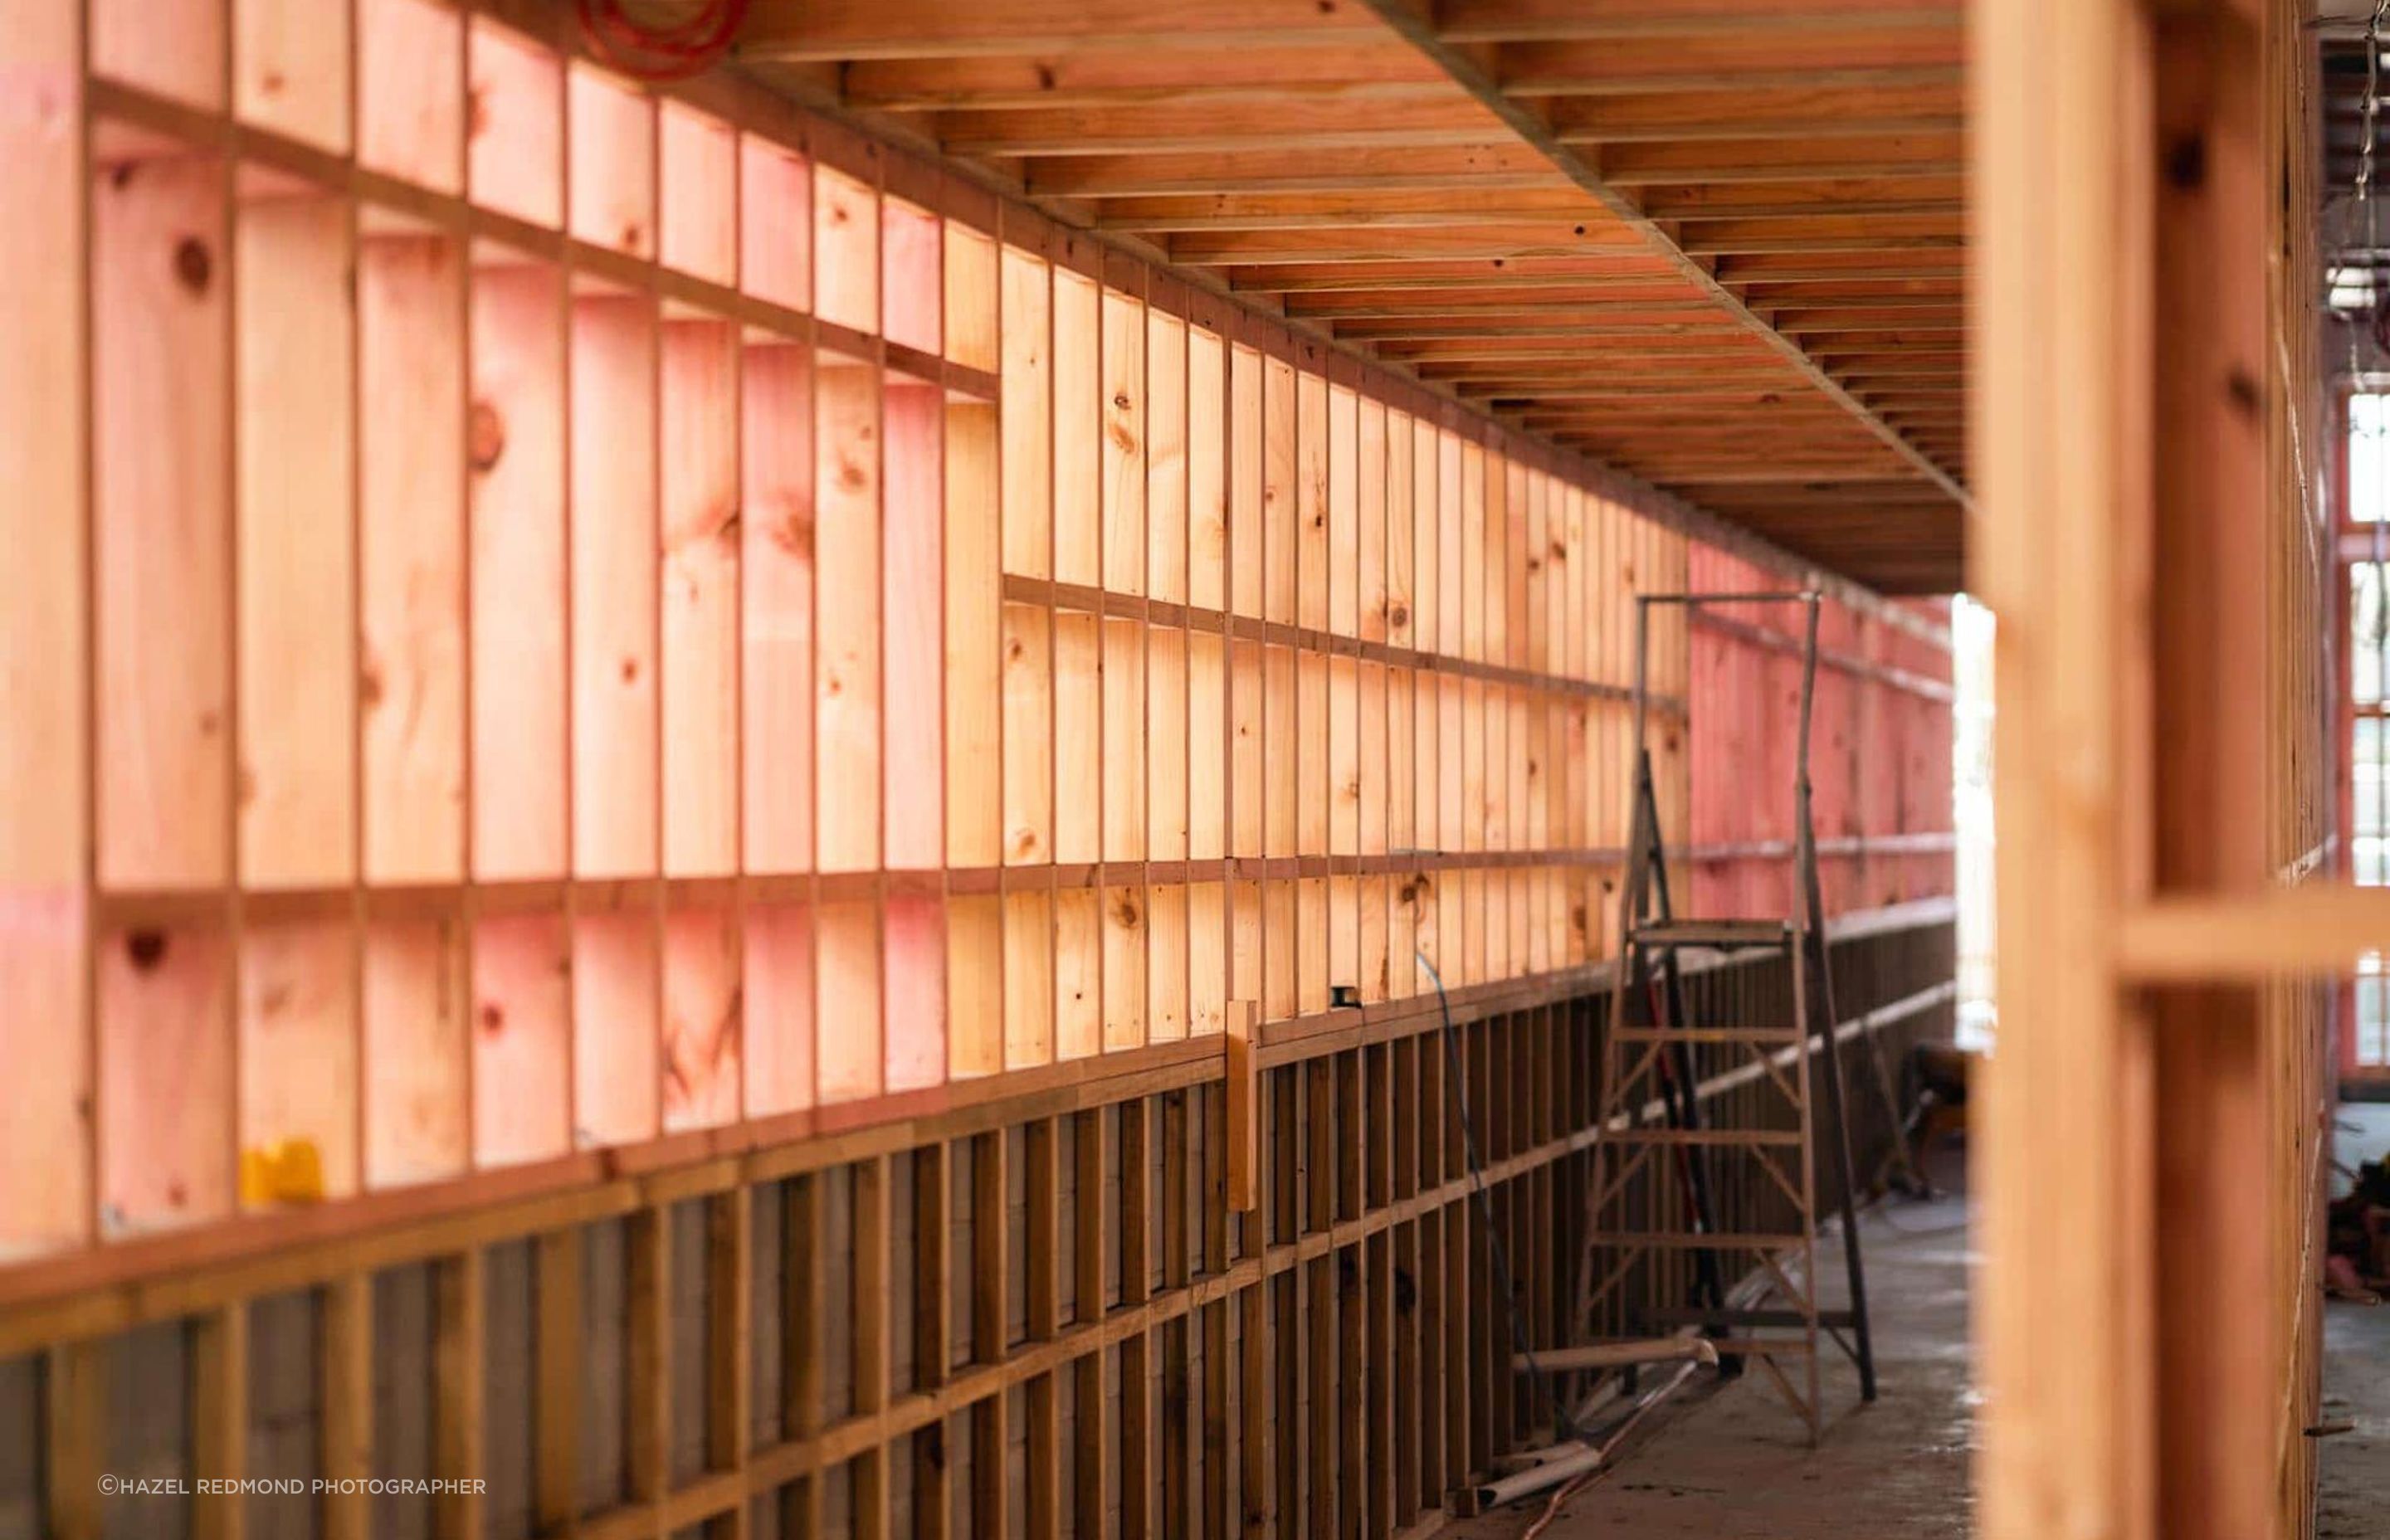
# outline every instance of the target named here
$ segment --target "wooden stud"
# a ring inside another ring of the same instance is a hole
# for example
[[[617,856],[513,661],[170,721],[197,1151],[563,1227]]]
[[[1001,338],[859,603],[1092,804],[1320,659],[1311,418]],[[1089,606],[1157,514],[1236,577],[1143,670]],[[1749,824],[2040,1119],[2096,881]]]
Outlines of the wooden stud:
[[[631,1215],[626,1227],[625,1341],[626,1463],[628,1495],[636,1501],[659,1502],[671,1488],[673,1387],[672,1332],[673,1226],[669,1209],[649,1207]]]
[[[434,1326],[433,1386],[435,1406],[433,1460],[436,1475],[457,1484],[436,1496],[433,1509],[434,1532],[443,1540],[480,1540],[485,1511],[480,1483],[483,1459],[486,1289],[482,1252],[470,1250],[433,1264]]]
[[[1010,1283],[1009,1136],[1000,1131],[978,1136],[972,1142],[972,1239],[970,1306],[972,1359],[980,1365],[1002,1364],[1009,1355],[1009,1310]],[[971,1524],[976,1533],[1001,1533],[1009,1521],[1009,1426],[1008,1395],[1000,1392],[974,1403],[971,1408]]]
[[[533,1249],[534,1328],[532,1353],[534,1376],[532,1505],[535,1523],[567,1527],[580,1511],[579,1463],[585,1389],[583,1372],[587,1352],[586,1327],[583,1304],[585,1261],[583,1231],[560,1228],[539,1236]]]
[[[887,1156],[875,1156],[852,1165],[854,1256],[853,1277],[854,1406],[859,1415],[885,1409],[892,1395],[891,1319],[888,1308],[892,1210]],[[860,1455],[853,1464],[853,1515],[857,1535],[883,1540],[889,1531],[891,1495],[886,1446],[876,1445]]]
[[[96,1540],[102,1533],[101,1477],[107,1472],[109,1412],[104,1349],[96,1342],[84,1341],[54,1347],[45,1354],[42,1381],[43,1450],[51,1533],[65,1540]]]
[[[245,1303],[224,1306],[195,1321],[192,1333],[192,1467],[195,1480],[238,1482],[247,1471],[249,1412],[249,1309]],[[192,1515],[194,1532],[209,1540],[240,1540],[247,1532],[247,1505],[235,1502],[196,1504]]]
[[[952,1205],[947,1145],[937,1143],[918,1147],[913,1153],[913,1389],[916,1392],[932,1392],[947,1382],[951,1359],[952,1276],[948,1251]],[[913,1438],[912,1457],[914,1521],[917,1534],[943,1537],[951,1521],[951,1490],[947,1449],[955,1420],[934,1422]]]
[[[362,1540],[368,1533],[375,1437],[374,1291],[371,1275],[353,1272],[327,1286],[321,1297],[320,1391],[323,1399],[321,1469],[328,1487],[322,1503],[324,1533],[340,1540]]]

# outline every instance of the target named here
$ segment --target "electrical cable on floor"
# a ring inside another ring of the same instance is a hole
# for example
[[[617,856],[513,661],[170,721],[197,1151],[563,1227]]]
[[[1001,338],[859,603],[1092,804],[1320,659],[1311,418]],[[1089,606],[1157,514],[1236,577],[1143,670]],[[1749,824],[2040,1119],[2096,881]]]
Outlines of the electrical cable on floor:
[[[1596,1464],[1554,1490],[1542,1514],[1522,1535],[1520,1540],[1534,1540],[1554,1522],[1566,1501],[1613,1469],[1613,1456],[1645,1415],[1682,1386],[1700,1366],[1689,1362],[1665,1382],[1646,1392],[1621,1421],[1615,1424],[1603,1442],[1595,1449]]]
[[[1520,1540],[1535,1540],[1545,1533],[1558,1518],[1562,1508],[1567,1501],[1609,1473],[1609,1467],[1601,1466],[1584,1472],[1554,1490],[1542,1513],[1521,1535]]]
[[[1549,1412],[1556,1431],[1567,1419],[1550,1382],[1550,1377],[1537,1360],[1518,1312],[1515,1284],[1485,1183],[1484,1172],[1473,1129],[1465,1080],[1446,990],[1433,963],[1421,952],[1415,951],[1415,959],[1430,977],[1437,995],[1447,1061],[1447,1077],[1461,1125],[1465,1155],[1474,1194],[1486,1232],[1515,1353],[1528,1364],[1531,1381]]]

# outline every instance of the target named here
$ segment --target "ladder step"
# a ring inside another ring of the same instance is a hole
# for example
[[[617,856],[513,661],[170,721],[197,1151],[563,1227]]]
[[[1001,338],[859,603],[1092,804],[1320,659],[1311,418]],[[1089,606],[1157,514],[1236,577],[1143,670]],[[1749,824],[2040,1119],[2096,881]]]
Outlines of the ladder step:
[[[1722,1355],[1751,1356],[1798,1356],[1809,1354],[1814,1351],[1814,1345],[1807,1338],[1717,1338],[1710,1340],[1715,1351]]]
[[[1633,1312],[1638,1320],[1654,1326],[1700,1325],[1737,1328],[1802,1328],[1807,1326],[1807,1315],[1797,1310],[1777,1307],[1704,1309],[1698,1306],[1645,1306]],[[1849,1328],[1857,1322],[1855,1313],[1846,1308],[1818,1311],[1817,1321],[1820,1328]]]
[[[1650,1232],[1597,1232],[1588,1237],[1589,1243],[1614,1247],[1678,1250],[1748,1250],[1780,1251],[1807,1245],[1807,1238],[1798,1234],[1770,1234],[1741,1232],[1704,1232],[1653,1231]]]
[[[1516,1373],[1561,1373],[1630,1367],[1661,1362],[1715,1363],[1719,1356],[1798,1356],[1811,1354],[1814,1346],[1808,1338],[1758,1337],[1668,1338],[1607,1342],[1514,1354],[1513,1368]]]
[[[1800,1130],[1702,1128],[1686,1130],[1653,1127],[1634,1127],[1602,1132],[1601,1140],[1664,1146],[1743,1147],[1761,1146],[1799,1147],[1805,1138]]]
[[[1742,947],[1789,944],[1793,933],[1791,924],[1782,919],[1690,918],[1649,922],[1636,927],[1631,934],[1638,943],[1657,946]]]
[[[1612,1036],[1623,1042],[1674,1041],[1690,1044],[1716,1044],[1732,1043],[1753,1045],[1791,1046],[1801,1042],[1800,1031],[1789,1028],[1630,1026],[1615,1029]]]
[[[1563,1372],[1626,1367],[1651,1363],[1686,1361],[1714,1363],[1720,1350],[1700,1337],[1675,1336],[1653,1339],[1618,1340],[1514,1354],[1514,1372]]]

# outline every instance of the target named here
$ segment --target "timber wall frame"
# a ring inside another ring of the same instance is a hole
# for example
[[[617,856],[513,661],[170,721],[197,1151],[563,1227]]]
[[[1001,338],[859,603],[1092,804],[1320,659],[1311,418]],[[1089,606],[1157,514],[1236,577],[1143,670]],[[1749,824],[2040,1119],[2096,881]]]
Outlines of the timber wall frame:
[[[1193,1043],[1137,1049],[1120,1074],[1027,1074],[986,1104],[323,1241],[0,1314],[0,1427],[40,1428],[38,1474],[0,1461],[0,1534],[87,1540],[105,1532],[470,1537],[532,1535],[1386,1535],[1433,1533],[1447,1494],[1549,1415],[1510,1364],[1496,1238],[1530,1336],[1559,1339],[1583,1209],[1600,1049],[1599,978],[1471,992],[1448,1035],[1432,1007],[1332,1032],[1266,1033],[1234,1071]],[[1852,1013],[1834,1036],[1858,1076],[1870,1033],[1890,1054],[1949,1033],[1955,1001],[1951,906],[1944,900],[1837,923],[1834,963]],[[1698,965],[1688,981],[1698,1007],[1748,1019],[1790,1014],[1790,980],[1778,957]],[[1739,1049],[1696,1047],[1709,1109],[1739,1126],[1792,1128],[1791,1107]],[[1613,1331],[1635,1304],[1681,1302],[1688,1266],[1639,1265],[1605,1311]],[[1721,1219],[1743,1228],[1784,1224],[1787,1199],[1755,1178],[1716,1190]],[[1854,1134],[1861,1171],[1874,1169],[1894,1136],[1873,1097],[1858,1097]],[[188,1495],[197,1482],[295,1479],[301,1490],[240,1497]],[[311,1486],[379,1478],[484,1483],[446,1494]],[[182,1493],[98,1495],[101,1474],[148,1478]],[[1218,1199],[1243,1165],[1260,1206],[1235,1214]],[[1255,1109],[1243,1157],[1231,1106]],[[1681,1195],[1662,1185],[1644,1200],[1674,1213]]]
[[[2300,6],[2267,0],[2147,5],[2129,0],[1978,0],[1972,12],[1978,502],[1969,583],[1996,610],[2000,1037],[1976,1123],[1985,1266],[1975,1322],[1986,1410],[1977,1479],[1985,1540],[2071,1534],[2142,1540],[2304,1535],[2312,1530],[2323,1203],[2331,1118],[2328,982],[2390,934],[2384,894],[2332,885],[2331,765],[2332,523],[2320,488],[2316,51]]]
[[[1514,1398],[1490,1312],[1448,1306],[1407,1369],[1342,1291],[1396,1301],[1406,1226],[1455,1303],[1488,1288],[1425,982],[1398,965],[1419,945],[1443,968],[1501,1222],[1555,1250],[1520,1286],[1555,1298],[1589,1129],[1592,1009],[1625,798],[1631,594],[1682,586],[1702,556],[1828,590],[1848,818],[1825,831],[1868,1032],[1941,1032],[1947,1008],[1947,641],[1930,608],[1891,604],[854,130],[725,78],[658,100],[574,54],[560,6],[1,0],[0,1356],[39,1352],[40,1521],[79,1538],[103,1522],[93,1464],[137,1433],[96,1371],[162,1351],[188,1395],[190,1472],[239,1472],[249,1446],[226,1431],[304,1428],[272,1461],[327,1474],[532,1471],[497,1518],[461,1499],[406,1510],[444,1534],[589,1519],[585,1533],[751,1521],[746,1497],[834,1491],[869,1534],[911,1503],[941,1512],[944,1439],[1017,1442],[1041,1453],[1014,1480],[980,1462],[973,1502],[1018,1504],[1036,1534],[1134,1491],[1181,1520],[1183,1461],[1139,1454],[1153,1482],[1105,1486],[1124,1429],[1191,1438],[1183,1400],[1063,1422],[1128,1369],[1189,1384],[1190,1325],[1234,1310],[1240,1405],[1330,1405],[1344,1354],[1381,1342],[1446,1439],[1407,1497],[1339,1444],[1279,1459],[1266,1513],[1367,1515],[1378,1534],[1482,1466],[1530,1414]],[[1740,717],[1687,715],[1695,642],[1681,631],[1658,656],[1672,817],[1724,902],[1767,903],[1781,826],[1715,821],[1689,766],[1767,741],[1763,687],[1784,640],[1732,615],[1701,643],[1706,668],[1754,686]],[[1227,1044],[1259,1043],[1266,1220],[1229,1221]],[[733,1367],[760,1333],[741,1259],[781,1251],[787,1372],[776,1392]],[[1017,1208],[1023,1229],[927,1224],[903,1194]],[[615,1301],[623,1329],[587,1342],[573,1332],[576,1290]],[[430,1322],[414,1355],[376,1358],[385,1311]],[[406,1415],[378,1400],[387,1367],[419,1379]],[[747,1411],[785,1401],[796,1420],[741,1440]],[[360,1533],[354,1493],[321,1507],[328,1532]],[[601,1380],[624,1409],[559,1419]],[[824,1320],[884,1351],[838,1358]]]
[[[561,7],[463,14],[429,0],[317,4],[12,0],[7,38],[25,72],[11,212],[43,236],[12,256],[12,455],[9,755],[0,772],[0,955],[14,985],[0,1215],[1,1299],[271,1244],[320,1222],[295,1194],[378,1203],[461,1177],[495,1195],[934,1110],[973,1078],[1220,1031],[1229,1002],[1324,1025],[1335,985],[1373,1006],[1420,995],[1417,947],[1460,989],[1598,958],[1621,832],[1633,592],[1682,587],[1692,538],[1832,594],[1831,677],[1852,685],[1839,728],[1934,789],[1947,640],[1930,617],[1802,570],[1683,509],[885,146],[724,80],[659,101],[572,57]],[[1865,907],[1947,891],[1947,807],[1854,771],[1827,852]],[[1653,667],[1668,825],[1684,828],[1693,733],[1766,733],[1766,707],[1686,727],[1689,637],[1660,627]],[[1693,810],[1715,872],[1784,868],[1784,829]],[[1726,615],[1704,643],[1713,666],[1780,655],[1782,639]],[[1721,736],[1719,810],[1746,806]],[[409,67],[353,68],[350,37]]]

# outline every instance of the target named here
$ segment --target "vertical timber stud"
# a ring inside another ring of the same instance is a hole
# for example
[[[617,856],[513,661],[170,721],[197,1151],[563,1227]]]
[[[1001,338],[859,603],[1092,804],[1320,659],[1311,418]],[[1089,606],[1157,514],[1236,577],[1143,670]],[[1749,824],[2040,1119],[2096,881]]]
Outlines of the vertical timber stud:
[[[789,1178],[783,1187],[781,1319],[781,1411],[785,1435],[794,1439],[816,1433],[823,1420],[820,1338],[824,1261],[818,1237],[821,1174],[806,1172]],[[779,1514],[781,1533],[791,1540],[813,1540],[820,1533],[823,1482],[819,1475],[808,1475],[783,1489]]]
[[[650,1205],[633,1213],[626,1227],[628,1260],[626,1288],[625,1335],[628,1497],[635,1504],[661,1504],[669,1495],[671,1479],[672,1343],[672,1226],[669,1208]]]
[[[934,1398],[947,1381],[951,1358],[950,1265],[951,1180],[948,1146],[941,1140],[917,1148],[913,1153],[915,1234],[913,1254],[913,1390]],[[914,1433],[912,1457],[914,1524],[919,1540],[944,1540],[951,1523],[951,1484],[948,1478],[950,1419],[941,1418]]]
[[[2269,0],[1975,0],[1971,41],[1976,248],[1974,432],[1981,482],[1970,583],[1996,610],[2002,1046],[1985,1088],[1981,1158],[1988,1267],[1977,1323],[1988,1411],[1980,1476],[1986,1540],[2057,1534],[2142,1539],[2274,1534],[2275,1421],[2289,1367],[2285,1324],[2246,1319],[2268,1291],[2269,1250],[2294,1220],[2268,1185],[2266,1020],[2254,991],[2223,985],[2133,995],[2118,971],[2116,917],[2153,893],[2250,895],[2269,882],[2268,739],[2268,425],[2282,404],[2266,310],[2281,137],[2268,125],[2293,11]]]
[[[249,1358],[248,1305],[236,1302],[204,1315],[193,1322],[193,1354],[191,1426],[193,1475],[202,1482],[238,1481],[245,1476],[249,1422],[248,1371]],[[193,1540],[244,1540],[248,1505],[238,1500],[196,1501],[191,1509]]]
[[[107,1469],[106,1352],[104,1343],[88,1340],[50,1348],[45,1363],[45,1438],[46,1497],[52,1540],[99,1540],[103,1528],[98,1480]]]
[[[1074,1320],[1082,1328],[1100,1323],[1106,1313],[1105,1240],[1105,1187],[1110,1121],[1101,1108],[1074,1113],[1074,1220],[1073,1251]],[[1110,1485],[1106,1456],[1106,1420],[1105,1351],[1099,1347],[1076,1357],[1073,1405],[1074,1464],[1073,1535],[1101,1538],[1105,1534]]]
[[[537,1312],[533,1326],[535,1387],[533,1408],[534,1424],[533,1504],[534,1521],[542,1529],[569,1527],[579,1509],[578,1458],[583,1396],[582,1367],[587,1350],[583,1305],[584,1231],[576,1226],[542,1233],[534,1246],[534,1285]]]
[[[1025,1312],[1028,1337],[1033,1342],[1052,1342],[1060,1333],[1059,1213],[1059,1126],[1053,1118],[1042,1118],[1029,1123],[1024,1131],[1025,1197],[1024,1237],[1027,1295]],[[1025,1390],[1025,1513],[1030,1540],[1052,1540],[1061,1533],[1058,1369],[1032,1379]]]
[[[1149,1326],[1122,1338],[1118,1360],[1120,1522],[1123,1534],[1141,1537],[1153,1530],[1152,1491],[1154,1486],[1152,1395],[1153,1337]],[[1150,1261],[1156,1205],[1150,1178],[1152,1097],[1136,1097],[1120,1103],[1119,1161],[1120,1218],[1118,1234],[1119,1300],[1124,1308],[1142,1305],[1150,1296]]]
[[[1256,1035],[1257,1003],[1250,1000],[1233,1000],[1228,1003],[1225,1038],[1227,1145],[1225,1165],[1224,1201],[1228,1212],[1251,1214],[1259,1203],[1259,1130],[1257,1101],[1260,1091]]]
[[[1229,1452],[1229,1389],[1232,1371],[1228,1348],[1228,1324],[1231,1295],[1214,1298],[1202,1307],[1203,1418],[1201,1459],[1204,1521],[1199,1531],[1208,1540],[1226,1540],[1238,1530],[1230,1497]],[[1198,1105],[1203,1127],[1203,1162],[1198,1187],[1203,1241],[1201,1270],[1208,1278],[1226,1273],[1229,1261],[1229,1209],[1225,1201],[1211,1201],[1213,1166],[1220,1165],[1222,1190],[1226,1190],[1226,1084],[1215,1091],[1208,1087],[1198,1093]]]
[[[1009,1183],[1007,1134],[1000,1130],[975,1136],[971,1162],[973,1190],[971,1344],[974,1360],[983,1365],[999,1365],[1009,1357]],[[1009,1451],[1008,1392],[1000,1391],[975,1403],[971,1410],[972,1533],[980,1534],[1003,1534],[1009,1522]]]
[[[883,1412],[889,1404],[892,1367],[890,1291],[892,1207],[888,1155],[871,1155],[851,1165],[853,1187],[853,1399],[855,1415],[867,1418]],[[884,1540],[890,1532],[891,1509],[887,1444],[875,1443],[853,1461],[853,1533],[856,1540]]]
[[[372,1474],[374,1382],[372,1275],[359,1272],[338,1276],[324,1287],[321,1320],[321,1473],[327,1484],[322,1508],[322,1532],[328,1540],[368,1540],[371,1507],[367,1482]]]
[[[2146,1054],[2119,1010],[2105,915],[2122,899],[2115,721],[2124,648],[2110,604],[2119,587],[2121,534],[2139,513],[2130,455],[2148,436],[2130,281],[2147,253],[2131,197],[2143,179],[2132,111],[2148,71],[2132,0],[1971,0],[1970,29],[1975,258],[1972,406],[1979,516],[1969,531],[1969,585],[1996,610],[1996,797],[2001,1048],[1985,1076],[1978,1174],[1985,1264],[1974,1321],[1985,1399],[1983,1455],[1977,1466],[1984,1540],[2063,1535],[2149,1540],[2150,1451],[2127,1431],[2147,1423],[2147,1328],[2123,1264],[2134,1251],[2135,1135],[2146,1131],[2146,1102],[2114,1097],[2128,1071],[2146,1084]],[[2050,391],[2053,379],[2079,379],[2080,391]]]
[[[471,1482],[481,1476],[483,1446],[485,1283],[482,1252],[476,1247],[434,1264],[435,1328],[433,1452],[436,1476],[444,1482]],[[435,1499],[434,1533],[438,1540],[480,1540],[483,1533],[483,1502],[478,1487],[449,1490]]]
[[[1196,1504],[1190,1479],[1189,1402],[1189,1321],[1182,1315],[1163,1325],[1161,1406],[1159,1417],[1161,1533],[1165,1540],[1187,1540],[1192,1530],[1189,1520]],[[1187,1288],[1191,1276],[1189,1234],[1192,1190],[1187,1156],[1189,1143],[1189,1091],[1166,1092],[1161,1099],[1161,1254],[1163,1287],[1175,1293]]]
[[[2255,894],[2269,884],[2269,719],[2268,572],[2274,524],[2267,422],[2282,388],[2268,344],[2269,252],[2281,168],[2270,160],[2268,27],[2286,11],[2276,0],[2174,0],[2154,14],[2156,119],[2152,600],[2154,754],[2154,879],[2161,892]],[[2157,1052],[2156,1226],[2154,1242],[2155,1312],[2158,1534],[2190,1539],[2274,1534],[2275,1428],[2288,1368],[2287,1301],[2270,1285],[2274,1237],[2297,1226],[2272,1181],[2266,1011],[2256,989],[2246,982],[2165,990],[2150,1002]]]
[[[754,1305],[752,1285],[753,1208],[750,1190],[742,1187],[707,1199],[706,1461],[709,1470],[735,1472],[745,1468],[751,1439],[752,1392],[751,1374]],[[750,1507],[743,1499],[727,1512],[714,1516],[706,1525],[706,1540],[744,1540],[750,1530]]]

